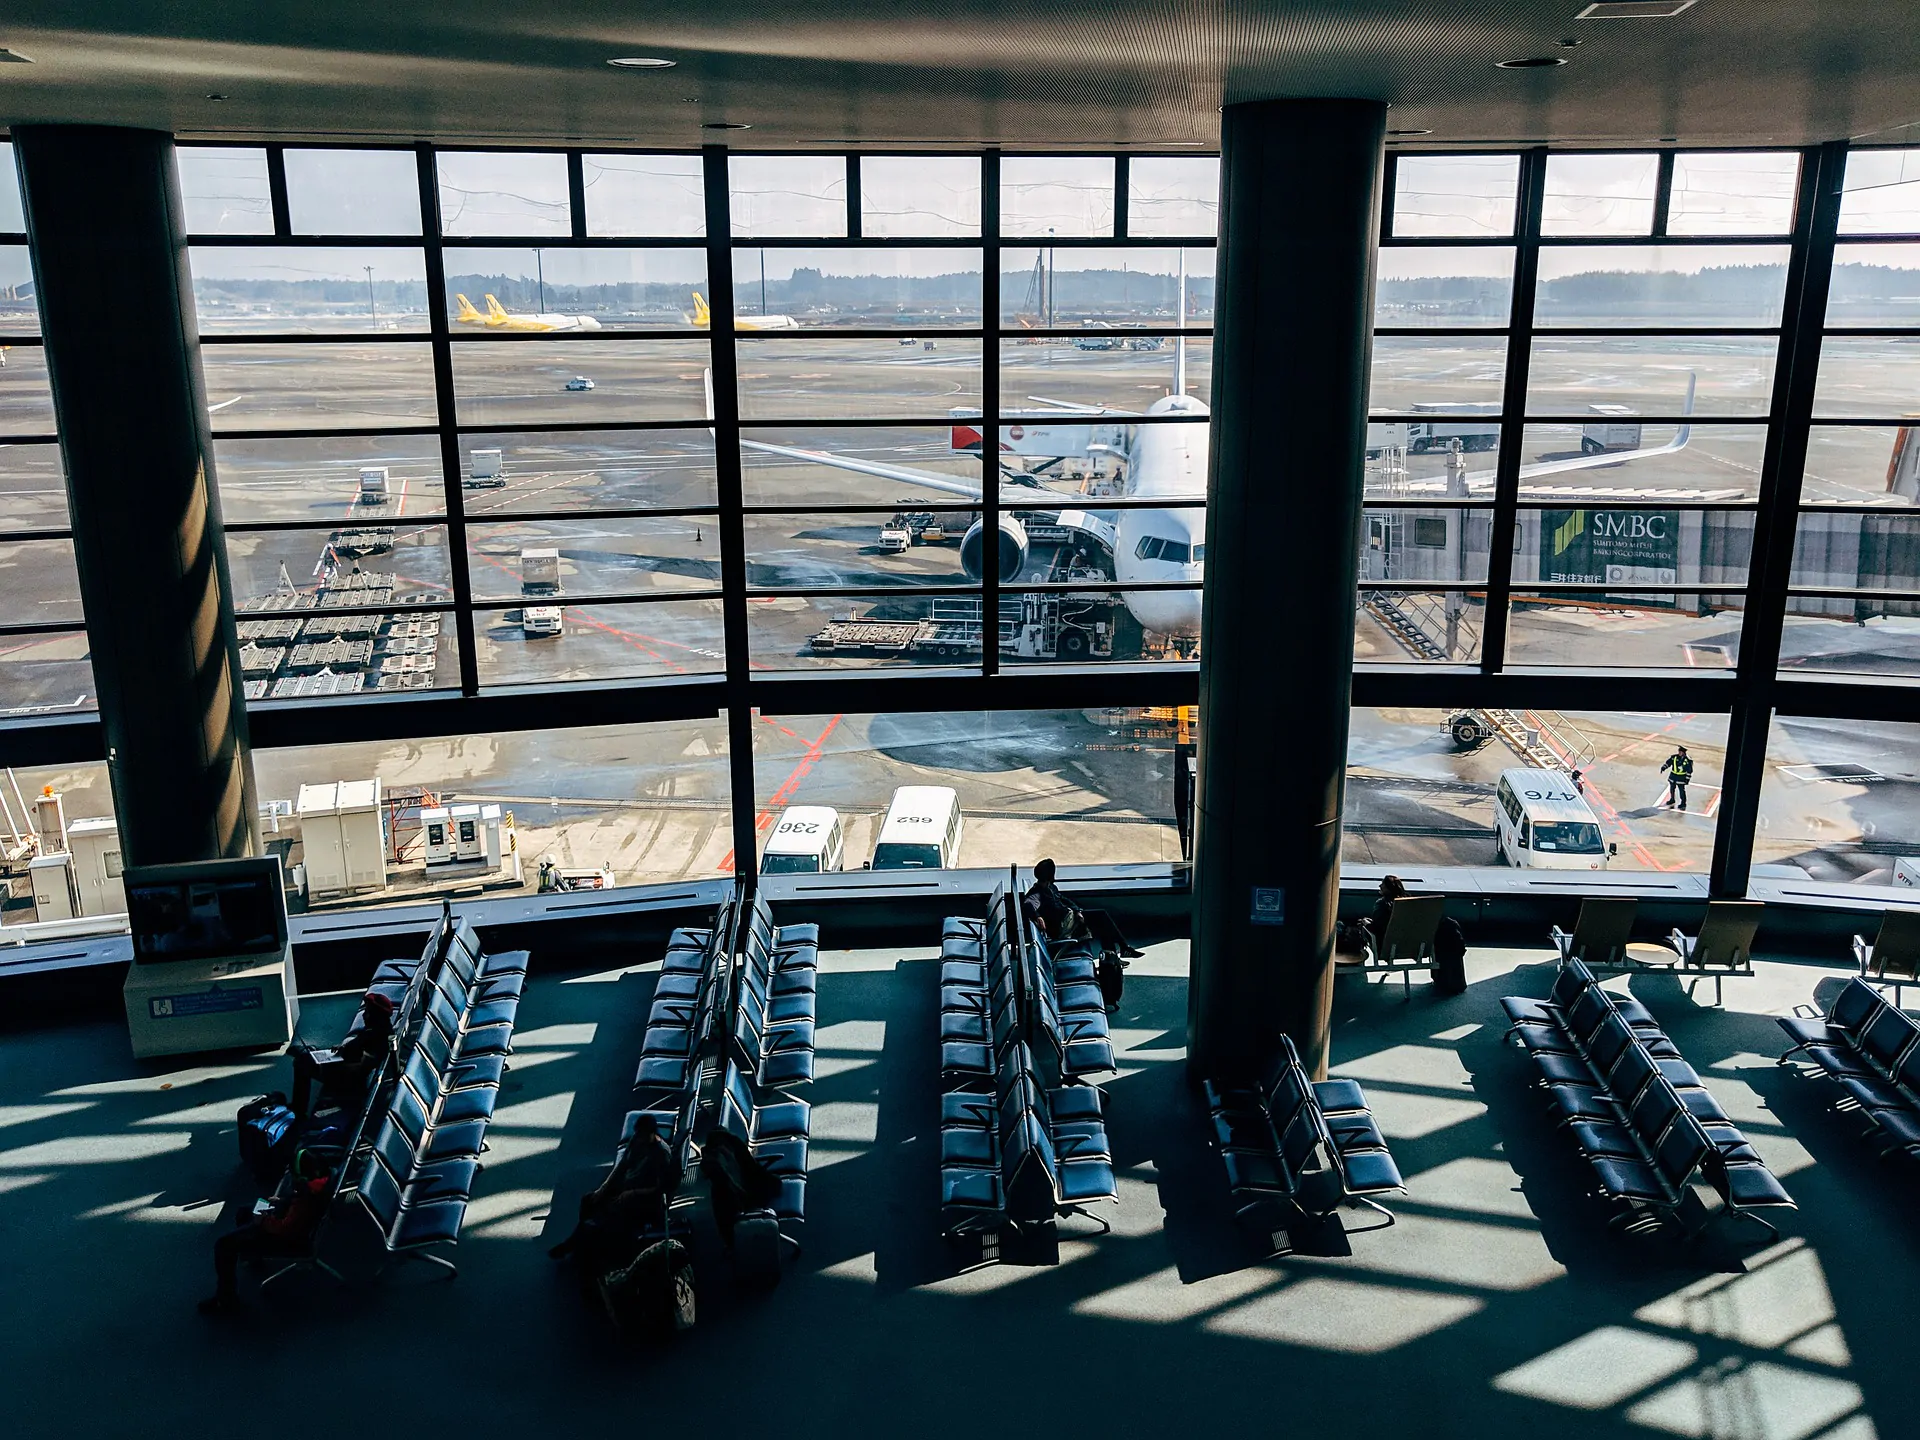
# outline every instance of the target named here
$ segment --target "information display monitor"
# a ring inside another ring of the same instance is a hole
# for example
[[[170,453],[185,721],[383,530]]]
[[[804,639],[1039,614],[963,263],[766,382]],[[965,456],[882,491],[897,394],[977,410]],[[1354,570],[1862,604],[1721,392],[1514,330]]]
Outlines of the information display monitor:
[[[135,959],[141,963],[226,960],[280,953],[287,940],[287,921],[281,868],[277,857],[265,857],[128,869],[124,876]]]

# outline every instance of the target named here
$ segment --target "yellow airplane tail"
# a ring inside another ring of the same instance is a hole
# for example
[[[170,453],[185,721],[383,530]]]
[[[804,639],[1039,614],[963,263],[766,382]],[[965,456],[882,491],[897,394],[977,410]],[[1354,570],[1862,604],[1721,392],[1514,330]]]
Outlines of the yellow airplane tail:
[[[694,312],[692,322],[694,326],[703,328],[710,327],[711,321],[711,314],[707,303],[702,295],[698,292],[693,292]]]
[[[455,298],[458,304],[458,310],[455,317],[456,322],[471,324],[483,323],[484,318],[473,306],[465,294],[456,294]]]
[[[509,323],[509,316],[495,296],[491,294],[484,296],[486,304],[486,323],[497,326]]]

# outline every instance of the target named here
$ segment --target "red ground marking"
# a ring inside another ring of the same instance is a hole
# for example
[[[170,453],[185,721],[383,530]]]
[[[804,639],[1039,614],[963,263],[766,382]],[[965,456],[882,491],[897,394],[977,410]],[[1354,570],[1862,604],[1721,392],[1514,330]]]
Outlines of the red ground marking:
[[[818,737],[811,742],[794,768],[770,798],[766,807],[756,813],[755,832],[760,833],[770,825],[776,812],[785,808],[803,780],[820,758],[826,741],[844,716],[836,713],[829,721]],[[731,848],[722,859],[719,868],[723,874],[734,869],[735,852]]]

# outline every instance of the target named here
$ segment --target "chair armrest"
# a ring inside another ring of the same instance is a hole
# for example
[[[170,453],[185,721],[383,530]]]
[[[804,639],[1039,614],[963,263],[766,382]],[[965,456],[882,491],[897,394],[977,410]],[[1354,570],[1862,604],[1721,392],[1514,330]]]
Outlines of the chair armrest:
[[[1562,963],[1571,960],[1573,936],[1556,925],[1550,929],[1550,935],[1559,952]]]
[[[1856,961],[1860,968],[1862,975],[1866,974],[1871,963],[1872,947],[1863,936],[1855,934],[1852,938],[1852,948]]]
[[[1697,943],[1697,937],[1691,937],[1676,928],[1670,933],[1669,942],[1684,962],[1690,962]]]

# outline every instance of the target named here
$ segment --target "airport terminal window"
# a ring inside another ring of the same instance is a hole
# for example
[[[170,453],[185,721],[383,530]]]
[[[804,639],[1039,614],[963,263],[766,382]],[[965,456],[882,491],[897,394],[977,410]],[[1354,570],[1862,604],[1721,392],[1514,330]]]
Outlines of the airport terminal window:
[[[1791,884],[1808,880],[1849,885],[1910,886],[1920,880],[1920,765],[1915,760],[1920,726],[1774,714],[1768,734],[1767,761],[1754,840],[1755,877]]]
[[[872,238],[976,237],[982,230],[982,164],[975,156],[863,156],[860,161],[861,235]]]

